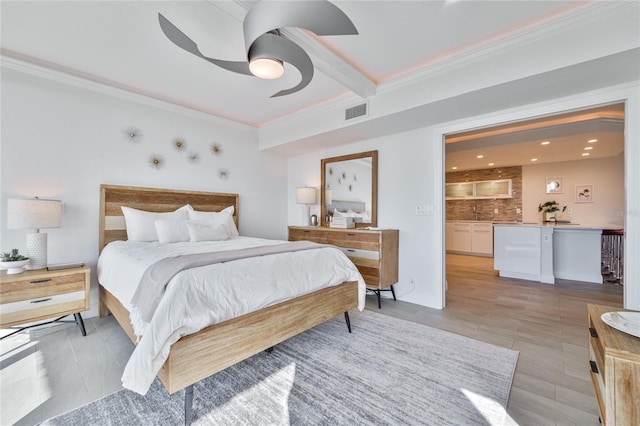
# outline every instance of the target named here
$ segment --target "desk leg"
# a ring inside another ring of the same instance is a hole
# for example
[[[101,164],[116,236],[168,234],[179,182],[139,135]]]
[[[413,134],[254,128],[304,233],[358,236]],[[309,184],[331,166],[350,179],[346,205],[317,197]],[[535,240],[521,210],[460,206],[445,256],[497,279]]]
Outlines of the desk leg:
[[[82,313],[75,313],[74,316],[75,321],[78,325],[80,328],[81,332],[83,336],[86,336],[86,331],[83,320],[81,314]]]

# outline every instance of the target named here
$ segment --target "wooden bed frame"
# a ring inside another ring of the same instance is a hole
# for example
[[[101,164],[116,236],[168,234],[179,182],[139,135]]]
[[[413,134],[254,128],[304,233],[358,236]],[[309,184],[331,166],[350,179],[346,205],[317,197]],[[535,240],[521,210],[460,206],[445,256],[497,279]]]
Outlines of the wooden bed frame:
[[[187,387],[187,398],[192,397],[193,384],[209,376],[330,319],[342,313],[346,313],[358,305],[357,282],[346,282],[339,285],[327,288],[268,307],[206,328],[194,334],[186,336],[171,346],[169,357],[158,374],[167,391],[171,394]],[[126,240],[126,230],[121,205],[148,211],[164,212],[171,211],[188,204],[201,211],[219,211],[231,205],[235,208],[234,220],[237,224],[238,206],[238,194],[231,194],[108,185],[100,185],[100,227],[99,252],[111,241]],[[101,318],[111,312],[135,344],[136,339],[129,318],[129,313],[114,296],[100,285],[99,289]],[[190,422],[190,401],[185,400],[185,422]]]

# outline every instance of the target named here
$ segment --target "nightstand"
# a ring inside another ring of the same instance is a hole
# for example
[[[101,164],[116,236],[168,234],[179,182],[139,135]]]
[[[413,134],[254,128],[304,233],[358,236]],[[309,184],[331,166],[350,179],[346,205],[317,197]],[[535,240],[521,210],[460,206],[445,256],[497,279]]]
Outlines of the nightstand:
[[[90,308],[90,268],[86,267],[77,268],[49,271],[45,269],[29,271],[14,275],[7,275],[5,270],[0,273],[0,328],[8,328],[22,324],[34,322],[55,317],[60,317],[50,322],[61,321],[64,317],[73,314],[75,323],[77,323],[83,336],[87,336],[81,314]],[[20,328],[17,332],[36,325],[30,325]]]

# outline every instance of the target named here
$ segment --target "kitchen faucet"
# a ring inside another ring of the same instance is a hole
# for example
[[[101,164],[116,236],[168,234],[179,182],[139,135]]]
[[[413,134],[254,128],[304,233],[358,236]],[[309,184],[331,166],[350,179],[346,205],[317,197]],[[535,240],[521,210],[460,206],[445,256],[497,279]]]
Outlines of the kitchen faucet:
[[[478,221],[479,219],[479,212],[477,210],[477,206],[473,205],[475,206],[472,206],[473,211],[475,216],[475,221]]]

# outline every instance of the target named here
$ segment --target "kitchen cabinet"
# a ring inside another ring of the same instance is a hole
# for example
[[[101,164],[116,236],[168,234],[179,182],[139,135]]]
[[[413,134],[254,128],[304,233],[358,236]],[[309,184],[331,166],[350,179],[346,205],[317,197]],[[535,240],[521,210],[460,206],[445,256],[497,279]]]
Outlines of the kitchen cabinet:
[[[454,222],[452,229],[452,239],[451,250],[458,252],[471,252],[471,223],[464,223]]]
[[[463,254],[485,256],[493,257],[493,226],[492,222],[456,221],[446,223],[446,251]]]
[[[452,184],[446,184],[445,191],[446,199],[453,199],[473,197],[474,191],[474,183],[454,183]]]
[[[476,254],[493,255],[493,223],[471,223],[471,252]]]
[[[512,179],[503,179],[501,180],[482,181],[451,183],[447,183],[445,187],[445,196],[447,200],[466,199],[485,199],[508,198],[512,198]]]

